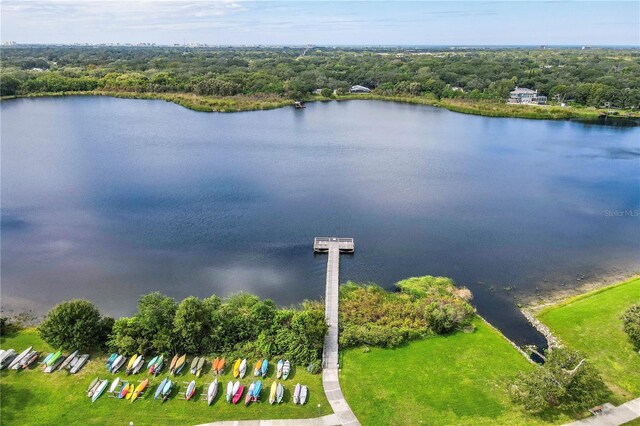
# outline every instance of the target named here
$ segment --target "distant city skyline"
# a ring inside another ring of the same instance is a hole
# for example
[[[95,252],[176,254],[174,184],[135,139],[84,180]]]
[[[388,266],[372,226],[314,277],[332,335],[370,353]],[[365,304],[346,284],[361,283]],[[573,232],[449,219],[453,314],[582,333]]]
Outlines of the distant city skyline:
[[[416,1],[382,2],[335,1],[329,2],[305,1],[190,1],[55,1],[6,0],[1,3],[1,37],[3,42],[67,44],[81,43],[96,44],[132,43],[234,45],[430,45],[500,45],[589,45],[640,46],[640,3],[636,1],[509,1]]]

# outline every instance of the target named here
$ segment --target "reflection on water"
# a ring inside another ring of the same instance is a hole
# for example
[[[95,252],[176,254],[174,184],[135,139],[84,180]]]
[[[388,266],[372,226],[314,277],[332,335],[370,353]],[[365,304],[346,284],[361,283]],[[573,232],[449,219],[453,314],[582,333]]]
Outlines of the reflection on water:
[[[233,114],[201,114],[165,102],[83,97],[2,102],[2,307],[29,305],[43,311],[63,298],[84,297],[95,301],[111,315],[131,313],[140,294],[157,290],[177,298],[250,291],[285,305],[324,295],[325,257],[312,254],[312,238],[319,235],[354,236],[358,253],[341,258],[341,280],[373,281],[388,287],[404,277],[428,274],[449,276],[472,289],[479,312],[520,343],[540,343],[540,337],[526,327],[514,304],[524,294],[574,285],[583,279],[638,270],[640,229],[638,216],[604,214],[640,208],[640,128],[585,125],[581,123],[485,118],[421,106],[376,102],[313,103],[304,110],[287,109]]]

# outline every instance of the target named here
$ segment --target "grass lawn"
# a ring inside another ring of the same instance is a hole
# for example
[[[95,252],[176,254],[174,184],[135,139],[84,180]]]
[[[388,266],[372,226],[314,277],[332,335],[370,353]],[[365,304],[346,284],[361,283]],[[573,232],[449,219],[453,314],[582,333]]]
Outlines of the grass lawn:
[[[441,425],[526,425],[543,424],[545,420],[527,414],[521,409],[512,405],[507,392],[508,383],[520,371],[528,371],[534,367],[498,332],[477,318],[474,323],[477,329],[473,334],[458,333],[419,340],[396,349],[383,349],[373,348],[366,354],[361,348],[344,351],[340,378],[343,394],[363,425],[414,425],[418,424]],[[560,416],[553,420],[561,424],[571,419]]]
[[[166,374],[151,379],[151,386],[146,398],[133,402],[107,397],[105,393],[93,404],[86,396],[86,388],[94,377],[113,379],[126,377],[123,371],[115,375],[106,372],[104,365],[105,357],[101,355],[99,359],[95,357],[76,375],[70,375],[66,371],[46,374],[38,367],[20,372],[3,370],[0,374],[0,424],[5,425],[97,424],[127,425],[131,420],[136,425],[161,425],[196,424],[222,420],[289,418],[306,418],[318,416],[318,403],[322,415],[329,414],[331,410],[324,394],[320,375],[311,375],[303,368],[294,369],[289,379],[285,383],[285,402],[278,406],[268,405],[268,392],[275,375],[274,366],[270,365],[269,377],[263,381],[262,402],[248,406],[226,404],[224,397],[226,384],[232,377],[231,372],[222,376],[223,383],[213,404],[209,406],[203,401],[185,401],[178,398],[185,391],[187,383],[195,377],[188,372],[187,366],[181,375],[177,377],[178,389],[173,391],[171,399],[163,404],[152,398],[156,387]],[[24,330],[12,336],[1,338],[0,343],[3,349],[14,348],[18,353],[30,345],[43,352],[50,352],[51,348],[42,341],[35,330]],[[291,392],[297,382],[309,386],[309,400],[305,406],[294,405],[291,399]],[[206,389],[205,384],[212,380],[208,374],[196,380],[198,384],[197,399]],[[144,371],[135,376],[129,376],[136,384],[150,376]],[[246,376],[242,383],[248,386],[254,378]]]
[[[628,307],[640,302],[640,277],[628,281],[571,298],[540,311],[537,316],[565,345],[584,352],[600,371],[604,380],[615,394],[613,403],[618,404],[640,396],[640,357],[634,350],[622,326],[621,316]]]

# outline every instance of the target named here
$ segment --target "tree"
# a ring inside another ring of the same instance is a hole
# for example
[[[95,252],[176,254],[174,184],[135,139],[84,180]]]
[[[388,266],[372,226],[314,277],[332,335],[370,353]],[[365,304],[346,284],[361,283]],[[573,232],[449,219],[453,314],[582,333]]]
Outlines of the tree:
[[[163,295],[158,292],[153,292],[142,297],[138,303],[138,312],[135,316],[136,320],[140,324],[141,332],[139,338],[145,342],[145,351],[150,350],[158,352],[169,352],[173,346],[173,325],[176,309],[176,303],[172,298]]]
[[[188,297],[178,305],[175,316],[173,329],[177,347],[186,352],[196,354],[202,354],[207,352],[210,346],[210,337],[213,329],[212,325],[213,313],[211,307],[212,305],[201,300],[195,297]]]
[[[324,97],[328,98],[332,96],[332,92],[333,93],[331,89],[327,87],[325,87],[321,89],[320,94]]]
[[[510,387],[510,393],[513,401],[524,406],[529,411],[538,412],[551,408],[574,411],[581,410],[603,403],[610,396],[610,392],[600,377],[596,369],[578,351],[560,348],[548,352],[544,364],[527,373],[520,373]]]
[[[95,350],[101,347],[106,341],[105,323],[98,309],[91,302],[84,300],[72,300],[58,305],[51,310],[38,328],[41,338],[53,347],[65,350]]]
[[[21,83],[19,79],[12,75],[4,74],[0,76],[0,95],[3,96],[11,95],[15,95],[19,89]]]
[[[640,304],[633,306],[626,310],[622,317],[624,330],[629,337],[636,350],[640,350]]]

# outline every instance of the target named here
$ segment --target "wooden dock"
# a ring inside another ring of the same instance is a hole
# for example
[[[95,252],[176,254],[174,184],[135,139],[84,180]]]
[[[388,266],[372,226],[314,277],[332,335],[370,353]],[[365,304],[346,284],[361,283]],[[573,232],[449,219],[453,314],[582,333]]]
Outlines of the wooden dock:
[[[340,387],[338,375],[339,369],[338,323],[339,317],[339,263],[340,253],[353,253],[355,249],[354,238],[320,237],[315,237],[314,242],[314,253],[328,253],[327,264],[325,299],[325,316],[328,326],[328,331],[325,337],[323,351],[323,385],[327,398],[340,422],[343,425],[355,426],[360,424],[344,398]]]

